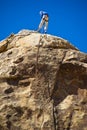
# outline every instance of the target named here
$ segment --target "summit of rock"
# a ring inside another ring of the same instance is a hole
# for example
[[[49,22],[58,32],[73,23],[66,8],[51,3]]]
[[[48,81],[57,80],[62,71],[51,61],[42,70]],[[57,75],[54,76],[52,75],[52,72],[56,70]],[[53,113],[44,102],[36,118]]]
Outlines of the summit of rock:
[[[68,41],[60,37],[55,36],[48,34],[43,34],[30,30],[22,30],[16,34],[12,34],[5,39],[0,42],[0,130],[86,130],[87,128],[87,54],[81,52]]]
[[[76,48],[66,40],[62,38],[59,37],[46,34],[41,34],[34,31],[26,30],[22,30],[16,34],[13,34],[13,33],[5,39],[6,40],[1,41],[0,46],[0,52],[2,52],[8,50],[10,48],[14,48],[15,46],[15,48],[19,46],[20,47],[33,47],[37,46],[40,40],[42,39],[41,43],[40,43],[43,47],[50,48],[48,47],[53,48],[59,48],[68,49],[79,50]]]

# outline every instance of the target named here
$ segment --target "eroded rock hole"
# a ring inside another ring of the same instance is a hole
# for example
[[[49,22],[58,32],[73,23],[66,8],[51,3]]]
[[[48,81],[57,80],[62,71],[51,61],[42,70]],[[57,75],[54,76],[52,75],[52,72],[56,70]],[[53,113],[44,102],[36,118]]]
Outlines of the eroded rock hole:
[[[87,75],[85,74],[85,70],[82,66],[76,65],[74,65],[70,63],[66,64],[62,64],[58,72],[57,73],[55,80],[54,87],[51,98],[54,100],[54,104],[57,105],[61,102],[69,95],[76,95],[78,94],[78,90],[79,88],[84,89],[87,87]]]

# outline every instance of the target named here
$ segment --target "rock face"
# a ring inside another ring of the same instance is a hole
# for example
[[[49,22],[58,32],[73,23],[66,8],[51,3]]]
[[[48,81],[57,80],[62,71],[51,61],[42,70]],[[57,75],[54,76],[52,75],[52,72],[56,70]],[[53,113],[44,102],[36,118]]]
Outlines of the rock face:
[[[0,43],[0,130],[87,130],[87,55],[81,52],[67,41],[61,38],[46,34],[42,34],[27,30],[23,30],[16,34],[12,34],[7,38]]]

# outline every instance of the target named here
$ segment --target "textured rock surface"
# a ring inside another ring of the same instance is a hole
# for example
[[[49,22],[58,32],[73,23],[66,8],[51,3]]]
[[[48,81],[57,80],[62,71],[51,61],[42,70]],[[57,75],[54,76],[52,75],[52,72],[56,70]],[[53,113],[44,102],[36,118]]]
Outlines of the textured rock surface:
[[[23,30],[16,34],[12,34],[7,38],[0,43],[0,130],[87,130],[87,55],[81,52],[67,41],[61,38],[50,35],[42,35],[39,33],[27,30]]]

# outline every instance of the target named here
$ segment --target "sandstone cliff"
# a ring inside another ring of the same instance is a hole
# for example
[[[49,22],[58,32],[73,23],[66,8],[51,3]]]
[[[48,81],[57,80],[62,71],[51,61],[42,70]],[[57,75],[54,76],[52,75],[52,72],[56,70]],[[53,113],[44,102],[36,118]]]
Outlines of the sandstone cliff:
[[[81,52],[66,40],[61,38],[46,34],[46,35],[27,30],[23,30],[16,34],[12,34],[7,38],[0,43],[0,130],[87,130],[87,55]]]

